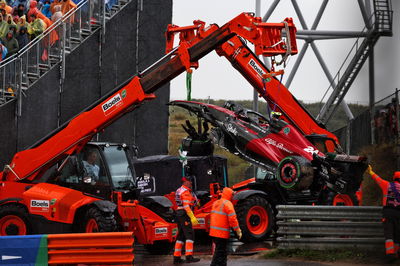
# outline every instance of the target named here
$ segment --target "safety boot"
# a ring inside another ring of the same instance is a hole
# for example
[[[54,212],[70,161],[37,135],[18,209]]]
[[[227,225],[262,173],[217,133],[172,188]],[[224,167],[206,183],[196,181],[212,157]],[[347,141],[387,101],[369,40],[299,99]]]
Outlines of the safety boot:
[[[181,264],[185,263],[185,259],[184,261],[181,257],[175,256],[173,258],[173,264]]]
[[[186,263],[192,263],[199,262],[200,260],[200,258],[193,257],[192,255],[188,255],[187,257],[186,255]]]

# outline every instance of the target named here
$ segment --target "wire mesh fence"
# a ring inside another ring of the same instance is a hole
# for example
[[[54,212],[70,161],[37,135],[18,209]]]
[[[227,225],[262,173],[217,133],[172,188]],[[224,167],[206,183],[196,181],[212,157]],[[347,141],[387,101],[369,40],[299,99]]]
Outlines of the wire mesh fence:
[[[368,145],[374,144],[397,143],[399,134],[399,108],[398,89],[394,93],[377,102],[367,110],[363,112],[345,126],[335,131],[334,133],[339,139],[342,146],[345,147],[347,152],[354,154],[360,151],[360,149]]]

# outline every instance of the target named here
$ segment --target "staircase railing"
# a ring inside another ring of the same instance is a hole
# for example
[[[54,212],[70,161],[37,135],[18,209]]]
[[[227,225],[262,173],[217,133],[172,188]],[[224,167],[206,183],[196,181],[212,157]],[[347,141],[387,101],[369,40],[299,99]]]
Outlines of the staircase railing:
[[[19,107],[22,105],[22,96],[26,90],[53,67],[61,62],[60,73],[60,80],[63,80],[65,68],[65,56],[75,49],[88,37],[95,31],[101,27],[104,27],[104,23],[119,11],[119,10],[131,0],[114,0],[114,4],[112,7],[103,0],[82,0],[77,6],[77,8],[69,10],[61,19],[54,23],[25,47],[21,49],[14,55],[4,60],[0,64],[0,106],[17,97]],[[20,116],[20,108],[17,108]]]
[[[392,18],[393,12],[390,5],[390,2],[386,0],[375,1],[375,11],[371,16],[368,23],[363,30],[362,33],[366,33],[366,38],[359,37],[354,44],[351,49],[327,90],[322,99],[321,102],[322,103],[327,93],[332,89],[334,90],[322,108],[316,119],[326,124],[333,115],[339,105],[344,98],[369,55],[372,47],[375,45],[380,36],[392,36]],[[387,3],[387,5],[377,7],[376,2]]]

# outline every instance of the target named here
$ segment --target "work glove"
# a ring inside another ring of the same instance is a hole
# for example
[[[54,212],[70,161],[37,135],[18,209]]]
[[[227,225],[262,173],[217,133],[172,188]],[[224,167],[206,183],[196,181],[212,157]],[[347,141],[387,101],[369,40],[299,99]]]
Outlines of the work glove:
[[[240,228],[239,227],[236,231],[237,236],[239,240],[242,238],[242,232]]]
[[[187,213],[191,221],[192,225],[193,226],[197,226],[199,224],[197,219],[194,215],[192,211],[191,211]]]
[[[372,176],[373,174],[374,176],[375,172],[373,172],[371,165],[368,165],[368,166],[367,170],[366,170],[368,174]]]

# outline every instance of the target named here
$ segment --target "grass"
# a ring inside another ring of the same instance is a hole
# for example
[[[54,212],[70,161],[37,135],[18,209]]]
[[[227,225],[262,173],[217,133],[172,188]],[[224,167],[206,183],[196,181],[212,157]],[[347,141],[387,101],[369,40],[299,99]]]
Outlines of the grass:
[[[319,250],[297,249],[273,249],[266,252],[262,255],[262,258],[267,259],[277,259],[290,258],[311,261],[336,262],[369,263],[367,264],[377,263],[377,264],[381,263],[384,258],[384,254],[376,254],[376,252],[372,252],[362,251],[353,249],[337,249]]]
[[[360,153],[362,155],[367,156],[372,167],[374,172],[384,179],[390,181],[392,180],[393,172],[397,170],[396,167],[396,163],[397,157],[395,144],[389,144],[373,145],[369,146],[362,149]],[[380,206],[382,203],[382,195],[381,191],[379,187],[371,178],[368,174],[364,174],[364,179],[362,185],[363,194],[363,198],[362,205],[369,206]]]

